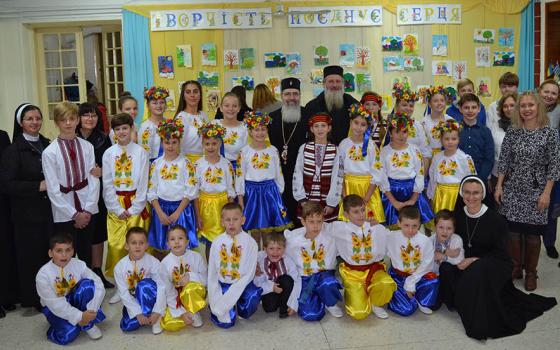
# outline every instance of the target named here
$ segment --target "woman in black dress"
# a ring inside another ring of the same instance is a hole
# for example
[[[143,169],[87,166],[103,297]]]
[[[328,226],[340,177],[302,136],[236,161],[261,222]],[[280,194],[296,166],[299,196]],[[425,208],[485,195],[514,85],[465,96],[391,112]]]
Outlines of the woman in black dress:
[[[49,145],[49,141],[39,133],[43,118],[39,108],[30,104],[23,104],[17,108],[14,125],[13,143],[3,152],[0,170],[0,191],[10,197],[11,217],[14,233],[14,242],[17,265],[17,273],[19,281],[19,299],[23,307],[33,307],[41,309],[35,285],[35,277],[39,269],[48,261],[49,239],[53,232],[53,223],[51,207],[47,194],[41,162],[42,151]]]
[[[506,250],[507,227],[503,218],[493,210],[482,203],[486,192],[484,181],[472,174],[461,181],[460,192],[464,205],[457,203],[455,211],[456,233],[462,237],[465,253],[465,259],[455,266],[445,262],[440,265],[440,299],[451,309],[455,308],[459,313],[467,335],[476,339],[497,338],[517,334],[523,331],[527,322],[539,316],[545,311],[556,305],[556,299],[543,297],[535,294],[528,295],[514,287],[512,280],[512,262]]]
[[[103,132],[103,123],[99,109],[94,104],[84,103],[79,106],[80,122],[76,130],[78,137],[85,139],[93,145],[94,149],[96,167],[92,171],[94,176],[100,178],[101,187],[99,192],[102,193],[102,178],[101,180],[102,171],[101,167],[103,154],[112,144],[108,135]],[[92,243],[92,269],[103,281],[105,288],[114,288],[113,284],[105,279],[101,267],[102,267],[104,243],[107,239],[107,209],[101,194],[98,203],[99,211],[93,218],[94,227]]]

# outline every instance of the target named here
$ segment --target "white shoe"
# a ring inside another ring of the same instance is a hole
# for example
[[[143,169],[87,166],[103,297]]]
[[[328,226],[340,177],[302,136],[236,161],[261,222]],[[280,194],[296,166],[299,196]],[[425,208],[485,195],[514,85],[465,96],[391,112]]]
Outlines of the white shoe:
[[[433,312],[430,308],[423,306],[418,303],[418,309],[423,313],[429,315],[433,313]]]
[[[110,298],[109,303],[110,304],[115,304],[121,301],[121,299],[119,295],[118,291]]]
[[[192,317],[192,325],[194,328],[198,328],[202,326],[203,324],[202,318],[201,317],[199,313],[194,313]]]
[[[377,318],[383,319],[387,319],[389,316],[387,312],[381,307],[376,306],[372,306],[372,311]]]
[[[339,306],[335,304],[334,306],[326,307],[327,311],[334,317],[338,318],[343,317],[343,312]]]
[[[102,333],[100,329],[95,325],[94,325],[88,330],[86,330],[86,332],[90,339],[95,340],[99,339],[102,337]]]
[[[161,326],[161,318],[159,318],[156,323],[152,325],[152,333],[155,335],[157,335],[163,332],[163,330]]]

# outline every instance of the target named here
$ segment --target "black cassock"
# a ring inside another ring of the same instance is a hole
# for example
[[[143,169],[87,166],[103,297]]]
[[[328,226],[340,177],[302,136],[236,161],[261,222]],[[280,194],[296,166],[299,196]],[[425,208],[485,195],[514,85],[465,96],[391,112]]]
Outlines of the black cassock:
[[[329,113],[333,120],[332,128],[330,138],[331,142],[338,146],[342,140],[348,136],[350,122],[348,110],[352,104],[359,102],[348,94],[344,94],[344,106],[340,109],[328,112],[326,105],[324,95],[324,91],[314,99],[308,102],[306,106],[305,105],[306,116],[305,120],[307,120],[316,113],[323,112],[327,112]],[[306,127],[307,129],[307,122]]]
[[[277,148],[280,156],[280,162],[285,183],[285,187],[282,196],[284,204],[287,208],[289,219],[297,226],[300,224],[296,214],[297,204],[293,197],[292,182],[294,170],[299,148],[306,140],[307,125],[304,121],[304,109],[301,108],[302,117],[300,121],[296,123],[290,123],[282,122],[281,108],[271,113],[272,123],[269,130],[269,136],[271,144]],[[287,159],[286,164],[282,158],[282,153],[284,149],[285,140],[288,146],[287,153]],[[290,137],[293,131],[292,137]]]
[[[444,262],[440,267],[440,299],[450,307],[454,307],[459,313],[467,335],[475,339],[498,338],[521,333],[525,328],[527,322],[541,315],[556,304],[556,298],[549,298],[534,294],[527,294],[514,287],[512,279],[512,262],[506,251],[506,243],[508,232],[505,220],[490,208],[479,218],[468,217],[461,206],[455,210],[456,226],[456,233],[462,237],[465,251],[465,257],[479,257],[466,270],[462,271],[455,266]]]

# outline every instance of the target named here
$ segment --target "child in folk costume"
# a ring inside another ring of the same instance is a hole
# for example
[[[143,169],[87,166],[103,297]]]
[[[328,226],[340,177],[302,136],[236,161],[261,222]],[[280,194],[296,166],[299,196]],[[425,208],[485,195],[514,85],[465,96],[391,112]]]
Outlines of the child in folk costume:
[[[193,164],[202,157],[202,141],[198,130],[202,124],[208,122],[208,117],[202,109],[202,86],[197,80],[190,80],[183,83],[181,87],[180,99],[174,119],[181,119],[184,126],[184,135],[181,141],[180,150],[181,154],[187,157]]]
[[[257,265],[258,246],[252,237],[241,229],[245,220],[241,206],[236,203],[228,203],[222,209],[221,218],[225,231],[214,240],[210,250],[208,276],[208,299],[211,312],[211,321],[221,328],[230,328],[234,326],[237,314],[247,320],[257,309],[261,298],[262,290],[254,285],[253,280]]]
[[[127,254],[125,247],[126,233],[131,227],[142,227],[147,229],[149,225],[149,213],[146,207],[146,196],[148,184],[148,174],[146,170],[149,165],[148,154],[143,148],[131,140],[131,135],[133,128],[133,120],[131,116],[125,113],[115,115],[111,119],[111,126],[117,139],[117,143],[109,148],[104,154],[102,160],[103,182],[103,196],[108,212],[107,216],[108,236],[108,249],[106,261],[106,274],[113,277],[113,269],[117,262]],[[118,293],[116,293],[110,302],[118,302]]]
[[[179,149],[184,130],[181,119],[164,119],[159,125],[157,131],[164,148],[164,156],[157,158],[150,166],[150,180],[148,186],[148,200],[152,205],[152,219],[149,232],[149,244],[157,258],[163,258],[163,252],[168,250],[166,233],[171,225],[178,224],[186,229],[189,240],[189,248],[196,248],[198,245],[196,217],[192,202],[198,195],[196,186],[195,169],[188,159],[180,155]]]
[[[421,151],[414,145],[407,143],[408,133],[413,123],[406,114],[395,113],[388,117],[388,132],[390,135],[390,144],[383,148],[381,152],[381,159],[385,173],[384,180],[381,189],[383,191],[382,200],[385,211],[386,225],[395,225],[398,221],[398,211],[405,206],[414,206],[418,208],[421,214],[421,222],[424,223],[428,222],[434,217],[428,201],[423,193],[424,187],[424,174],[423,159]]]
[[[225,157],[220,154],[223,144],[222,139],[226,133],[225,129],[218,124],[207,124],[201,126],[199,132],[202,137],[204,156],[195,163],[196,173],[196,184],[199,195],[197,202],[197,220],[199,233],[206,246],[206,257],[208,258],[211,244],[214,239],[223,232],[224,228],[220,221],[222,207],[229,202],[232,202],[236,196],[234,185],[234,176],[232,164]]]
[[[252,139],[251,143],[242,148],[237,163],[237,173],[235,187],[239,202],[244,209],[245,222],[244,229],[250,232],[260,246],[262,233],[274,230],[281,230],[291,225],[287,216],[287,211],[280,195],[284,190],[284,180],[281,170],[278,150],[273,146],[266,146],[266,139],[268,132],[268,127],[272,121],[268,115],[260,112],[248,112],[244,119]]]
[[[387,129],[386,121],[382,118],[381,109],[383,105],[383,101],[381,96],[374,92],[368,91],[363,94],[360,102],[368,112],[372,115],[373,121],[372,127],[371,138],[380,150],[385,144],[385,140]]]
[[[47,338],[53,342],[62,345],[67,345],[76,339],[81,331],[85,331],[91,339],[98,339],[102,337],[101,331],[96,325],[104,320],[105,316],[100,307],[105,294],[102,280],[80,260],[72,257],[74,255],[73,240],[69,234],[57,234],[50,238],[48,255],[52,259],[40,269],[36,277],[36,286],[44,314],[50,326],[47,332]]]
[[[471,157],[458,148],[459,142],[460,124],[454,120],[449,120],[439,123],[436,127],[439,134],[443,147],[443,151],[435,155],[432,161],[429,172],[429,183],[427,193],[432,202],[432,209],[436,213],[444,209],[453,211],[459,191],[459,186],[462,179],[467,175],[476,174],[474,163]]]
[[[301,280],[296,265],[290,258],[285,255],[286,244],[286,240],[282,233],[278,232],[272,232],[264,238],[264,251],[260,251],[258,255],[257,268],[254,280],[255,285],[263,289],[262,298],[262,305],[265,312],[274,312],[278,310],[280,318],[285,318],[294,314],[298,309],[298,300],[301,290]]]
[[[374,218],[380,223],[385,221],[381,198],[378,186],[380,185],[383,179],[383,172],[379,149],[370,138],[372,118],[362,105],[358,104],[354,104],[349,108],[350,122],[350,136],[341,141],[338,149],[341,165],[341,176],[343,176],[343,182],[342,197],[352,194],[356,194],[364,198],[366,205],[366,214],[368,219]],[[347,220],[344,216],[343,208],[339,208],[339,218],[342,220]]]
[[[149,118],[142,123],[139,130],[139,144],[148,152],[150,162],[163,155],[163,145],[157,132],[157,128],[160,122],[163,120],[166,107],[166,98],[170,95],[166,88],[159,86],[154,86],[149,89],[144,91],[144,96],[146,100],[149,113]]]
[[[430,307],[436,305],[439,282],[436,274],[431,271],[434,258],[434,247],[429,238],[418,232],[420,225],[420,212],[416,207],[408,206],[400,210],[398,223],[400,230],[392,232],[387,237],[387,255],[390,259],[392,267],[388,271],[397,284],[397,288],[389,305],[390,310],[402,316],[411,316],[418,308],[422,313],[429,314],[433,313]]]
[[[123,303],[122,318],[120,324],[121,330],[125,332],[137,330],[142,326],[152,326],[152,332],[156,335],[163,331],[160,323],[161,317],[164,313],[166,304],[166,295],[164,282],[159,278],[160,262],[156,258],[146,252],[148,248],[148,234],[143,228],[134,227],[129,229],[126,235],[126,249],[129,253],[116,264],[114,271],[115,279],[120,297]]]
[[[205,260],[199,253],[187,249],[189,244],[189,240],[186,229],[179,225],[174,225],[168,230],[167,237],[167,243],[171,251],[161,262],[160,278],[165,284],[165,288],[167,304],[167,308],[161,322],[162,330],[171,331],[176,331],[182,329],[187,325],[191,325],[196,328],[201,327],[203,324],[199,311],[206,306],[206,294],[207,268]]]
[[[341,179],[338,175],[339,171],[339,158],[336,145],[328,142],[327,137],[332,127],[332,118],[326,113],[317,113],[309,119],[308,123],[310,131],[314,135],[314,140],[303,144],[299,149],[293,176],[293,198],[299,202],[298,211],[301,214],[301,204],[307,201],[319,201],[324,208],[325,222],[334,221],[338,215],[337,207],[340,200],[342,183]]]
[[[224,95],[221,102],[220,109],[223,115],[223,119],[214,119],[212,122],[222,126],[225,130],[223,137],[224,157],[230,161],[235,171],[237,168],[237,159],[242,148],[248,144],[248,130],[246,124],[236,119],[240,109],[240,103],[239,98],[236,94],[229,92]]]
[[[100,186],[98,178],[92,175],[92,170],[95,166],[94,148],[89,142],[76,136],[76,128],[79,122],[77,105],[67,102],[63,102],[56,105],[54,109],[54,120],[60,132],[56,142],[52,142],[44,151],[42,155],[42,165],[45,178],[48,196],[51,202],[52,211],[56,231],[69,233],[73,236],[77,253],[80,259],[89,266],[91,265],[93,232],[92,215],[98,213],[98,202]]]
[[[138,103],[135,97],[134,97],[127,91],[123,91],[120,95],[118,101],[118,105],[119,113],[125,113],[131,115],[133,122],[138,114]],[[114,144],[118,143],[118,138],[112,126],[109,133],[109,137],[113,145]],[[131,138],[132,142],[136,143],[137,139],[137,129],[135,124],[133,123],[131,134]]]
[[[455,93],[453,89],[445,88],[442,86],[431,86],[428,88],[422,88],[419,92],[423,99],[424,103],[428,105],[430,109],[430,114],[425,115],[422,123],[423,129],[428,141],[432,154],[432,159],[437,153],[441,152],[442,145],[440,135],[437,126],[440,122],[444,122],[448,120],[453,120],[453,118],[445,114],[446,105],[451,103],[455,98]]]
[[[336,248],[334,240],[323,224],[323,209],[319,202],[309,201],[303,205],[301,221],[304,227],[292,231],[286,230],[284,234],[287,241],[286,254],[295,262],[301,277],[301,291],[297,310],[300,317],[307,321],[319,321],[325,316],[325,308],[333,317],[343,317],[343,312],[337,304],[343,298],[339,290],[342,286],[335,277],[336,259]]]
[[[338,254],[344,261],[338,266],[344,287],[344,300],[347,314],[357,320],[364,319],[372,312],[379,318],[384,319],[389,316],[383,308],[391,299],[396,288],[396,284],[386,271],[386,267],[383,262],[386,252],[386,236],[391,233],[380,224],[373,225],[366,221],[364,200],[356,195],[349,195],[343,199],[343,207],[345,215],[349,218],[349,222],[336,222],[329,225],[329,230],[334,237]]]

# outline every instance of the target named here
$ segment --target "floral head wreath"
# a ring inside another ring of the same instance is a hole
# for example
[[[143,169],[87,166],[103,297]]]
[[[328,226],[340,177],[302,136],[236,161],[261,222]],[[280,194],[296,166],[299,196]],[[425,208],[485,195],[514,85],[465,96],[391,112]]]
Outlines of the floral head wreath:
[[[409,84],[405,84],[401,82],[396,82],[393,86],[393,92],[392,94],[395,99],[399,101],[418,101],[419,97],[417,93],[411,90]]]
[[[452,102],[456,99],[456,90],[450,87],[445,88],[444,86],[431,86],[428,88],[421,88],[419,93],[423,100],[423,104],[427,104],[434,95],[439,94],[443,95],[445,99],[448,104]]]
[[[389,129],[392,130],[402,131],[407,130],[413,125],[413,121],[409,117],[407,113],[400,112],[396,112],[391,115],[388,118],[387,124]]]
[[[157,129],[157,133],[161,139],[169,140],[173,138],[177,139],[181,139],[184,134],[184,126],[181,119],[177,118],[178,119],[163,119],[158,125]]]
[[[204,138],[218,138],[223,139],[224,136],[226,131],[225,128],[218,124],[212,123],[205,123],[199,127],[198,130],[198,134]]]
[[[454,120],[447,120],[445,121],[441,121],[433,128],[438,131],[437,132],[440,138],[444,133],[447,132],[455,131],[460,132],[461,128],[461,124]]]
[[[144,98],[149,101],[152,100],[162,99],[166,99],[169,95],[169,91],[164,87],[160,86],[153,86],[149,89],[145,89],[144,92]]]
[[[266,113],[252,111],[248,112],[245,113],[244,120],[245,125],[246,123],[247,128],[251,130],[256,128],[258,126],[269,126],[272,122],[272,120],[270,116]]]
[[[370,125],[373,121],[373,119],[370,113],[362,104],[358,103],[353,103],[348,110],[349,112],[349,116],[351,120],[360,117],[364,118]]]

